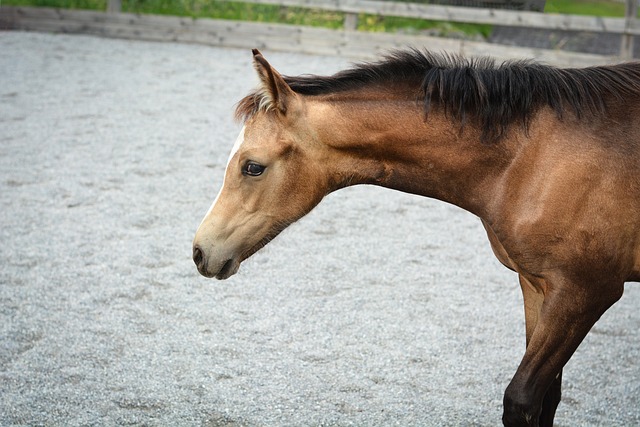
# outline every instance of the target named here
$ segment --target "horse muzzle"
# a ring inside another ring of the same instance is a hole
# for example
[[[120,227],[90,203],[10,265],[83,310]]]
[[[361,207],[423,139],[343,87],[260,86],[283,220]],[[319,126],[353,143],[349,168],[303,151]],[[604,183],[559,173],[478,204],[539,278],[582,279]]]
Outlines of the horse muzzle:
[[[193,260],[200,274],[208,278],[214,278],[221,280],[227,279],[233,275],[239,270],[240,262],[236,257],[220,257],[208,252],[198,244],[194,242],[193,249]]]

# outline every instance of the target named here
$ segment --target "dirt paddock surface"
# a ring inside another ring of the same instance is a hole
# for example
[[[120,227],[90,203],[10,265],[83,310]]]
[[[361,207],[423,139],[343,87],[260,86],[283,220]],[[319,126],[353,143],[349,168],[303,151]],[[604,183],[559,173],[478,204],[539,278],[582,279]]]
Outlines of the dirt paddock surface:
[[[224,283],[199,277],[191,260],[192,236],[220,186],[227,156],[240,127],[232,121],[233,104],[257,83],[248,50],[0,31],[0,425],[86,426],[496,426],[501,418],[502,395],[524,352],[524,323],[517,277],[495,261],[478,219],[448,204],[373,187],[349,188],[328,196],[314,211],[241,266],[240,273]],[[565,369],[563,398],[557,420],[560,426],[640,426],[640,284],[628,284],[624,298],[604,315]],[[331,73],[349,64],[346,59],[263,52],[283,74]]]

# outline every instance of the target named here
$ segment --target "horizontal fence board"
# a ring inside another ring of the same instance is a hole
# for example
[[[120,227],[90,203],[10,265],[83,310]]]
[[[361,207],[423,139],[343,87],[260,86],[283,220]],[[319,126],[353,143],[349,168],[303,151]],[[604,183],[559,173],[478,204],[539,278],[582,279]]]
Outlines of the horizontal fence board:
[[[6,28],[36,31],[88,34],[99,36],[167,42],[181,42],[238,48],[273,50],[326,55],[341,55],[356,59],[373,59],[392,49],[411,47],[475,56],[490,55],[502,60],[513,58],[531,58],[559,65],[583,66],[601,64],[613,62],[613,58],[603,56],[514,47],[478,42],[413,35],[334,30],[324,28],[238,21],[183,18],[176,17],[57,9],[0,6],[0,21]]]

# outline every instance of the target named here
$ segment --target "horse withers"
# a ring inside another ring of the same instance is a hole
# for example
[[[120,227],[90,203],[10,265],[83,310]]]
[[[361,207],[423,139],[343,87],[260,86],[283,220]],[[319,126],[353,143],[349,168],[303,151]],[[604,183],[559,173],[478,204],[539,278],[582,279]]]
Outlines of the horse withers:
[[[496,63],[489,58],[467,59],[415,50],[397,51],[379,62],[362,64],[330,76],[283,77],[254,49],[254,64],[262,85],[239,102],[235,116],[245,124],[230,154],[221,190],[198,228],[193,244],[193,258],[201,275],[225,279],[236,273],[242,261],[251,256],[287,227],[310,211],[328,193],[354,184],[373,184],[450,202],[480,217],[494,252],[503,265],[518,273],[524,299],[527,347],[522,360],[504,395],[504,426],[551,426],[560,397],[562,369],[598,318],[623,295],[625,281],[640,281],[640,120],[640,64],[635,63],[579,69],[560,69],[526,61]]]

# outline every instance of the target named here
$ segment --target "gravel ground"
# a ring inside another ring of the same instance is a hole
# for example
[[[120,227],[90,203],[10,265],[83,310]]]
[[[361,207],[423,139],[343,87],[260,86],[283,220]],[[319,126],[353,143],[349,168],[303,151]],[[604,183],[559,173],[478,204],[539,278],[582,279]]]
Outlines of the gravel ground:
[[[500,420],[502,394],[525,349],[523,317],[517,279],[494,260],[478,219],[448,204],[373,187],[354,187],[337,192],[241,267],[239,274],[225,282],[210,281],[199,276],[190,258],[192,236],[221,184],[223,167],[239,128],[231,119],[233,104],[256,84],[249,50],[0,31],[0,425],[299,426],[496,426]],[[622,300],[602,318],[566,368],[564,398],[558,413],[558,426],[640,426],[640,286],[630,283]],[[345,59],[265,52],[270,61],[285,74],[334,72],[348,63]]]

